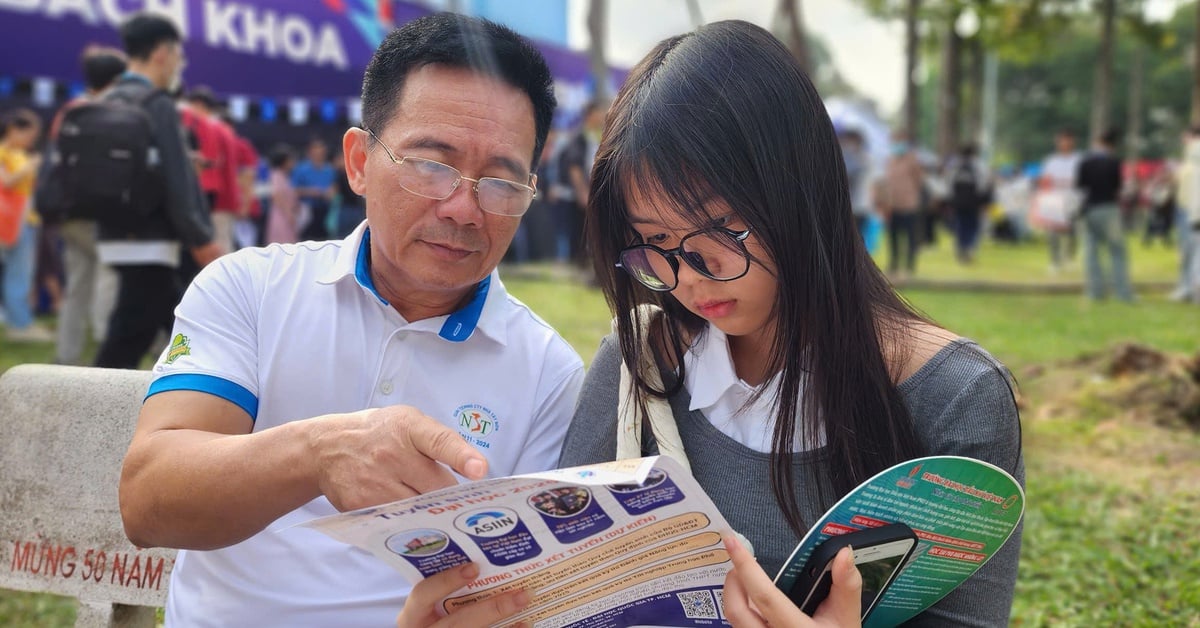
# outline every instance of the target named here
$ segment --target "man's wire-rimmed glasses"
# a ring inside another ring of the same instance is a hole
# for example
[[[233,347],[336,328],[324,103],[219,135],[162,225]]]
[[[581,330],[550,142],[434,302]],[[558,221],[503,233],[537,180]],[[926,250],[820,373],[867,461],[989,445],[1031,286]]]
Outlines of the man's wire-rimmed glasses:
[[[450,197],[464,180],[471,182],[479,206],[484,212],[511,217],[519,217],[527,211],[536,195],[536,189],[531,186],[496,177],[482,177],[477,179],[464,176],[461,172],[452,166],[428,159],[410,156],[397,157],[369,128],[363,128],[384,150],[397,167],[400,187],[415,195],[434,200],[444,200]]]
[[[679,259],[683,260],[687,265],[703,276],[718,281],[731,281],[743,276],[749,271],[750,257],[744,243],[751,233],[750,229],[737,231],[721,227],[712,227],[690,233],[682,238],[677,247],[667,250],[651,244],[635,244],[621,250],[616,266],[624,270],[637,281],[651,290],[665,292],[673,290],[678,284]]]

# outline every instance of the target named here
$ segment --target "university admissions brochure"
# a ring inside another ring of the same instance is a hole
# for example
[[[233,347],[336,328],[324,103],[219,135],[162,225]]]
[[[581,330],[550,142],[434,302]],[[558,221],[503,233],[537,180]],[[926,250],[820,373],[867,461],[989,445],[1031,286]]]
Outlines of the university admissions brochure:
[[[667,456],[622,461],[470,483],[384,505],[318,519],[304,525],[376,554],[413,582],[470,561],[480,565],[479,578],[441,602],[444,611],[516,589],[527,589],[534,598],[529,608],[511,621],[531,620],[538,627],[677,626],[681,627],[727,625],[722,604],[723,579],[731,566],[720,537],[731,528],[691,475]],[[867,626],[897,626],[936,602],[975,572],[1007,541],[1023,514],[1025,496],[1018,483],[1003,470],[975,459],[938,455],[906,462],[881,472],[844,497],[810,529],[776,579],[787,591],[815,546],[834,535],[895,522],[909,524],[920,540],[915,552],[868,619]]]
[[[929,607],[971,576],[1006,543],[1023,515],[1025,496],[1019,484],[1009,473],[984,461],[954,456],[934,456],[907,461],[878,474],[841,499],[806,535],[775,579],[782,589],[789,591],[814,548],[832,536],[897,522],[906,523],[920,539],[915,551],[865,623],[866,628],[899,625]],[[872,584],[864,579],[865,589]]]
[[[398,569],[413,583],[443,570],[473,561],[481,567],[478,579],[442,601],[444,611],[513,590],[527,589],[534,598],[528,609],[511,621],[532,621],[537,627],[664,626],[725,626],[721,595],[725,576],[731,565],[720,536],[731,528],[690,474],[669,457],[651,457],[464,484],[389,504],[331,516],[302,524],[369,551]]]

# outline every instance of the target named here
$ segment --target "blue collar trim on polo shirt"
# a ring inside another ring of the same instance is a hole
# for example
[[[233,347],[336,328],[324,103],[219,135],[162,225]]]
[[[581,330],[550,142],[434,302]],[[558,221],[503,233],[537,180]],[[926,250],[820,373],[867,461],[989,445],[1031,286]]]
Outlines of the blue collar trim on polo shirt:
[[[462,342],[470,338],[478,325],[490,288],[491,274],[478,283],[472,299],[468,304],[451,314],[444,323],[439,332],[439,337],[452,342]],[[384,305],[390,305],[375,288],[369,269],[370,230],[368,227],[364,232],[357,256],[354,276],[359,285],[366,289]]]
[[[382,297],[375,287],[369,271],[369,254],[370,230],[368,227],[364,232],[357,256],[354,275],[356,280],[361,286],[369,291],[384,305],[390,305],[387,300]]]
[[[443,325],[439,333],[441,338],[454,342],[462,342],[468,339],[473,333],[477,326],[489,292],[490,287],[491,275],[487,275],[477,286],[473,298],[467,305],[450,315]]]

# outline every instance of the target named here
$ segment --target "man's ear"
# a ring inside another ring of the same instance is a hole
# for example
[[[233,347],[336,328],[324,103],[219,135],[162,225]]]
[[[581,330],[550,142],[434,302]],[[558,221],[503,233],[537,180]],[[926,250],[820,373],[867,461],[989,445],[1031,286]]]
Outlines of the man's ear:
[[[365,168],[368,155],[368,144],[370,140],[366,131],[360,128],[352,127],[346,131],[343,137],[343,156],[346,174],[351,189],[356,193],[365,198],[367,194]]]

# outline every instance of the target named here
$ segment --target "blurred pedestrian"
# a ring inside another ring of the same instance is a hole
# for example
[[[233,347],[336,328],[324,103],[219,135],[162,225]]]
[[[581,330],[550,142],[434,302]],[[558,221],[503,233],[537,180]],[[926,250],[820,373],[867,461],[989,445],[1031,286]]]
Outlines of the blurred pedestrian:
[[[84,348],[87,328],[91,326],[92,338],[101,344],[105,338],[108,320],[114,306],[118,281],[115,270],[99,261],[97,248],[98,228],[95,220],[87,217],[94,214],[94,208],[66,207],[60,231],[63,244],[63,259],[65,271],[65,290],[58,320],[55,362],[59,364],[79,365]],[[55,141],[61,120],[67,110],[101,97],[127,69],[125,54],[114,48],[91,46],[85,50],[81,60],[86,92],[68,103],[58,113],[51,128],[51,142]]]
[[[1064,128],[1055,135],[1056,151],[1044,161],[1035,202],[1034,220],[1046,232],[1051,262],[1050,270],[1053,275],[1059,273],[1068,261],[1074,257],[1075,237],[1072,226],[1080,208],[1081,197],[1076,188],[1076,177],[1081,159],[1080,153],[1076,151],[1074,134]]]
[[[254,146],[247,138],[235,134],[238,195],[238,220],[234,227],[234,250],[257,245],[260,238],[259,229],[262,207],[255,189],[260,159],[257,151]],[[227,110],[222,112],[222,120],[232,128],[232,123]]]
[[[336,173],[334,186],[335,190],[334,203],[336,210],[335,233],[331,234],[336,238],[344,240],[366,217],[366,210],[363,197],[354,192],[347,175],[343,154],[339,153],[332,162]]]
[[[32,205],[33,192],[42,157],[32,152],[41,132],[41,121],[32,110],[18,109],[4,115],[0,124],[0,222],[0,257],[3,261],[3,301],[7,325],[6,338],[13,342],[52,342],[55,334],[35,322],[31,303],[40,220]]]
[[[1147,213],[1142,241],[1144,246],[1150,246],[1156,239],[1161,241],[1164,246],[1170,246],[1172,233],[1174,226],[1176,205],[1173,167],[1168,163],[1164,163],[1151,177],[1146,190]]]
[[[239,165],[239,149],[236,132],[219,117],[220,105],[211,89],[205,86],[198,86],[187,93],[186,102],[203,122],[195,127],[200,150],[204,160],[199,179],[210,209],[215,241],[228,251],[235,250],[234,229],[242,208],[238,171]]]
[[[130,68],[104,96],[103,102],[118,101],[135,104],[144,111],[149,121],[164,194],[144,216],[110,216],[99,221],[99,253],[101,260],[115,267],[120,277],[117,301],[109,323],[106,338],[98,353],[95,366],[136,369],[160,332],[170,332],[174,310],[184,290],[177,272],[182,255],[189,255],[198,267],[204,267],[225,251],[213,239],[213,230],[184,136],[177,107],[167,91],[178,87],[184,62],[181,32],[169,19],[149,13],[138,13],[122,23],[121,34]]]
[[[321,138],[313,138],[308,145],[305,159],[296,164],[292,171],[292,181],[303,205],[308,208],[300,226],[300,240],[325,240],[329,238],[326,221],[334,197],[336,172],[329,159],[329,147]]]
[[[592,101],[585,106],[582,113],[582,123],[579,130],[562,149],[559,158],[559,174],[565,186],[569,188],[574,211],[569,213],[571,255],[574,262],[585,269],[588,265],[588,255],[583,241],[584,217],[589,199],[590,182],[592,167],[603,131],[607,105],[598,101]]]
[[[851,205],[859,235],[866,241],[867,232],[872,213],[870,194],[870,182],[872,177],[870,156],[866,147],[863,136],[857,129],[844,129],[838,136],[848,181]]]
[[[1106,297],[1108,280],[1101,264],[1101,249],[1106,250],[1111,267],[1111,282],[1117,298],[1130,303],[1134,298],[1130,282],[1124,230],[1118,201],[1122,186],[1122,162],[1115,152],[1120,132],[1110,128],[1098,138],[1094,148],[1080,163],[1075,185],[1085,194],[1081,210],[1080,230],[1084,245],[1087,294],[1092,300],[1100,300]]]
[[[987,167],[977,155],[977,149],[973,143],[968,143],[961,148],[958,154],[947,163],[945,174],[949,189],[948,202],[954,218],[956,250],[956,257],[961,264],[973,263],[981,228],[981,217],[985,208],[991,201],[993,184]]]
[[[1191,131],[1184,141],[1184,155],[1176,175],[1178,208],[1177,225],[1177,234],[1180,256],[1180,276],[1176,289],[1170,296],[1171,300],[1200,302],[1200,229],[1200,127]]]
[[[295,152],[288,145],[279,145],[272,150],[269,158],[270,168],[270,210],[267,220],[265,242],[270,243],[293,243],[299,239],[299,221],[301,210],[298,193],[292,182],[293,171],[296,163]]]
[[[895,279],[903,279],[915,273],[917,255],[919,247],[918,217],[924,180],[924,172],[904,133],[898,133],[893,136],[884,176],[877,180],[874,192],[874,204],[884,218],[888,226],[890,245],[888,272]],[[901,269],[902,256],[904,261]]]
[[[1001,168],[995,190],[996,203],[1001,207],[1002,215],[994,227],[994,236],[997,240],[1013,242],[1022,242],[1029,236],[1028,215],[1033,195],[1032,177],[1023,171],[1009,165]]]

